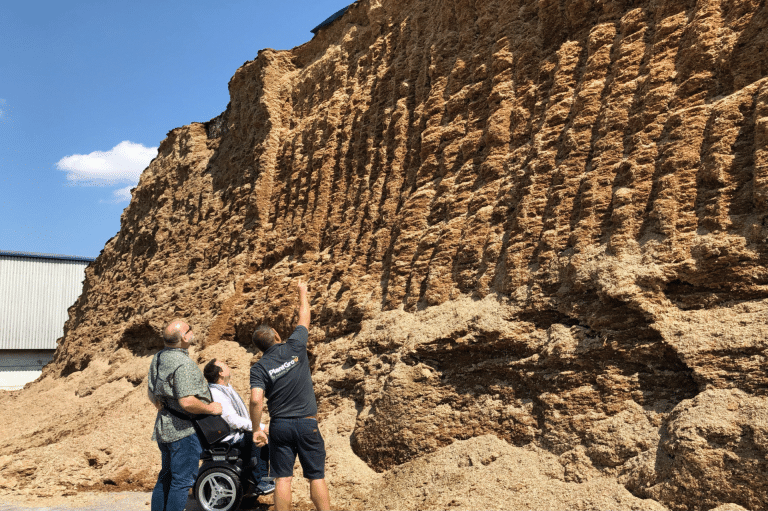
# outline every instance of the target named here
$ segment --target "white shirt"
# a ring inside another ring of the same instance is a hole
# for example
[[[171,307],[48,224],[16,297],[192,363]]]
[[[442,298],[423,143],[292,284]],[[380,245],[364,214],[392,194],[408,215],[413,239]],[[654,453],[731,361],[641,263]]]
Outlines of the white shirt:
[[[252,432],[252,423],[247,411],[245,404],[240,396],[229,383],[227,386],[217,385],[210,385],[210,389],[214,402],[219,402],[222,406],[222,418],[229,424],[232,429],[232,433],[223,439],[224,442],[236,442],[242,439],[245,431]],[[262,431],[265,427],[265,424],[259,424]],[[238,413],[239,409],[245,413]]]

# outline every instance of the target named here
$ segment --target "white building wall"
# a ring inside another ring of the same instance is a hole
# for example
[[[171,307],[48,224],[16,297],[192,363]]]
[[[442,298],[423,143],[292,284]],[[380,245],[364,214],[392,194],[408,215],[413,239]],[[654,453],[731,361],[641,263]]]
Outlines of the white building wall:
[[[63,326],[68,317],[67,310],[76,300],[81,293],[85,276],[84,271],[90,259],[58,259],[53,256],[18,256],[0,252],[0,350],[55,350],[56,340],[63,336]]]
[[[33,381],[41,375],[42,369],[47,363],[51,361],[55,350],[2,350],[0,353],[0,390],[17,390],[22,388],[26,384]]]

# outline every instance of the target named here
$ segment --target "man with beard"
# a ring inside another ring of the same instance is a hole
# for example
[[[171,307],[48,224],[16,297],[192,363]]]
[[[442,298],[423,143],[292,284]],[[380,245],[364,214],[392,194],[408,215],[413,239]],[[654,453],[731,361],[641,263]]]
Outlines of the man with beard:
[[[218,415],[222,413],[222,405],[213,401],[208,385],[197,365],[190,359],[188,349],[194,343],[194,335],[190,326],[184,321],[177,319],[168,324],[163,333],[165,348],[155,355],[150,365],[148,380],[148,398],[158,408],[152,439],[156,441],[161,452],[162,467],[151,498],[151,511],[183,511],[187,501],[188,491],[194,483],[198,472],[199,460],[202,448],[191,420],[186,420],[171,413],[170,409],[181,415],[192,414],[207,414]]]

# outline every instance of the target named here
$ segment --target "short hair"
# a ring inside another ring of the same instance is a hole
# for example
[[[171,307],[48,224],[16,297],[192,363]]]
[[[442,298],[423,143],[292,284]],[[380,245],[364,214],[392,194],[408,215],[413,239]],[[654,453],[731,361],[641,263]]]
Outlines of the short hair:
[[[275,339],[274,330],[270,327],[266,325],[259,325],[254,332],[252,338],[253,343],[260,351],[264,352],[275,344]]]
[[[214,358],[204,366],[203,374],[208,383],[216,383],[219,379],[222,368],[214,363],[218,360]]]
[[[186,324],[183,320],[179,319],[175,319],[166,326],[163,332],[163,337],[165,344],[177,344],[183,340],[183,336],[181,332],[181,325]]]

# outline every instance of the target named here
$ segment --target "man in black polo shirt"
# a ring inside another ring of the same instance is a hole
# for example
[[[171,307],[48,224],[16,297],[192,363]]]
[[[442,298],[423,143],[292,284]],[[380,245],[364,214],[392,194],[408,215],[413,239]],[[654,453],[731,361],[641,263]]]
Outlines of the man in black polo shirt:
[[[298,455],[304,475],[310,481],[310,495],[313,503],[318,511],[330,510],[329,492],[324,478],[325,448],[317,423],[317,405],[312,382],[307,353],[308,331],[310,320],[310,310],[307,294],[307,284],[300,280],[298,284],[299,305],[298,326],[285,342],[274,329],[265,325],[259,326],[254,333],[252,339],[255,346],[263,352],[261,359],[251,367],[250,375],[251,391],[250,414],[254,429],[254,443],[260,447],[266,443],[266,435],[259,429],[265,396],[269,401],[270,424],[270,455],[271,475],[275,477],[275,511],[289,510],[291,505],[291,484],[295,460]]]

